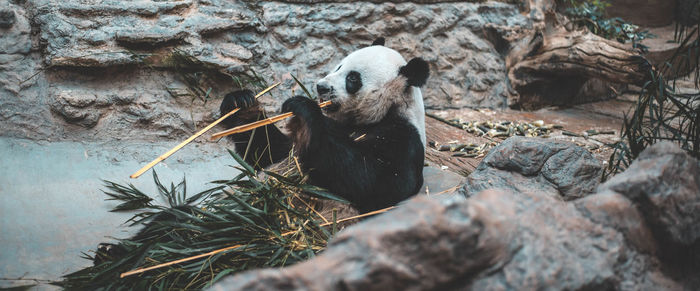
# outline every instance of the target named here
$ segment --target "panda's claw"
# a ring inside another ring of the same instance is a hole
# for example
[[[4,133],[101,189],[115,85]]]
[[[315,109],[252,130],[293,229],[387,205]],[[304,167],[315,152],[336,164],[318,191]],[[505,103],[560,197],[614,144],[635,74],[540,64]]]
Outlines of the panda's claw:
[[[223,99],[220,107],[220,111],[222,115],[227,113],[236,108],[247,109],[255,106],[257,101],[256,101],[254,93],[250,90],[239,90],[227,94]]]

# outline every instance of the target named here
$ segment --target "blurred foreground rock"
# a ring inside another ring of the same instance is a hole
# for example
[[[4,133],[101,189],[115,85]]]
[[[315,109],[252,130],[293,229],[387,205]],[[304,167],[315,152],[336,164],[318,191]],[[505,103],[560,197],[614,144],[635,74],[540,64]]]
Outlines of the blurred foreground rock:
[[[286,268],[251,271],[226,278],[211,289],[218,290],[437,290],[464,289],[482,290],[505,289],[602,290],[697,290],[700,286],[700,280],[696,275],[700,269],[697,256],[700,195],[697,162],[672,145],[661,143],[646,150],[628,170],[599,187],[598,192],[567,203],[560,198],[531,191],[521,191],[516,187],[480,187],[488,190],[478,193],[470,193],[476,187],[467,185],[469,198],[457,193],[431,197],[421,195],[390,212],[355,225],[338,234],[329,245],[326,251],[314,259]],[[504,147],[491,153],[517,153],[511,163],[500,162],[495,156],[485,159],[479,175],[485,175],[489,170],[495,175],[505,175],[501,171],[510,170],[513,175],[544,176],[545,165],[569,156],[554,158],[568,151],[577,151],[576,147],[516,138],[511,138]],[[580,169],[579,162],[560,164]],[[664,255],[670,251],[685,258]],[[569,191],[588,191],[588,186]],[[536,184],[538,180],[530,177],[529,184]],[[532,163],[527,163],[526,157],[535,157]]]
[[[665,142],[655,145],[641,153],[637,160],[632,164],[628,170],[614,177],[600,187],[599,191],[609,191],[618,193],[623,195],[632,201],[644,215],[644,217],[651,227],[657,240],[671,247],[664,249],[666,255],[670,255],[672,259],[684,260],[691,259],[700,262],[700,165],[697,160],[690,157],[673,143]],[[695,252],[688,252],[693,248]]]

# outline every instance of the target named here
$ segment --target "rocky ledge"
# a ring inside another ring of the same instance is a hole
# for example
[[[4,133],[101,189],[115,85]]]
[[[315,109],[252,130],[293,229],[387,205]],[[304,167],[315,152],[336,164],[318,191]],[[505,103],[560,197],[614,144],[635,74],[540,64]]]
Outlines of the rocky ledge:
[[[346,229],[331,241],[327,250],[314,259],[288,268],[256,270],[229,277],[214,286],[213,290],[423,290],[470,289],[481,290],[504,289],[604,290],[698,290],[700,279],[693,275],[700,271],[700,167],[698,162],[670,143],[660,143],[648,149],[623,173],[596,187],[599,169],[583,150],[572,144],[547,142],[530,138],[511,138],[492,151],[460,191],[446,195],[416,197],[392,211]],[[571,179],[563,181],[557,177],[566,171]],[[516,178],[504,179],[506,171]]]

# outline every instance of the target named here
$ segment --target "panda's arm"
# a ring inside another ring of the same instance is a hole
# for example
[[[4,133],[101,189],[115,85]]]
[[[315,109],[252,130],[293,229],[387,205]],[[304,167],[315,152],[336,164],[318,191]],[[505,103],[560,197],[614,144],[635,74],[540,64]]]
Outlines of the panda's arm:
[[[238,155],[245,157],[245,161],[250,164],[259,169],[264,168],[283,159],[288,156],[291,148],[291,141],[273,124],[272,124],[250,131],[228,136],[235,142],[235,150]],[[254,93],[249,90],[241,90],[227,94],[222,101],[220,108],[221,114],[223,115],[238,107],[244,109],[224,120],[223,123],[227,128],[231,128],[241,125],[257,121],[263,118],[263,112],[259,107],[254,97]]]
[[[293,97],[285,102],[282,110],[294,112],[295,116],[289,124],[296,151],[304,167],[309,173],[311,183],[325,188],[349,200],[361,211],[365,212],[393,205],[417,193],[422,183],[422,171],[424,156],[424,149],[417,131],[403,119],[391,113],[382,122],[368,128],[357,136],[349,137],[350,132],[332,119],[323,116],[316,103],[304,97]]]

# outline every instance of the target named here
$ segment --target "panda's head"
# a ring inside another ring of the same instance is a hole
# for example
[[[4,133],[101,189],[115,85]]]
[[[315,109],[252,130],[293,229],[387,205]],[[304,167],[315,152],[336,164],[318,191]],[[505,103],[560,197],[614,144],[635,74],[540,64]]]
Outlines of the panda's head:
[[[316,85],[317,92],[320,99],[333,101],[331,105],[323,109],[327,115],[340,121],[352,120],[352,122],[360,124],[375,121],[385,112],[377,114],[372,113],[371,118],[367,118],[367,111],[378,108],[359,108],[357,107],[372,105],[386,100],[378,100],[391,84],[394,84],[395,90],[403,90],[416,99],[422,109],[422,97],[419,89],[411,90],[410,86],[419,87],[425,84],[429,73],[427,63],[419,58],[413,58],[408,64],[398,52],[382,45],[384,40],[380,38],[370,46],[355,51],[346,57],[337,65],[332,70],[328,75],[318,81]],[[364,115],[360,120],[355,116],[350,116],[358,111]]]

